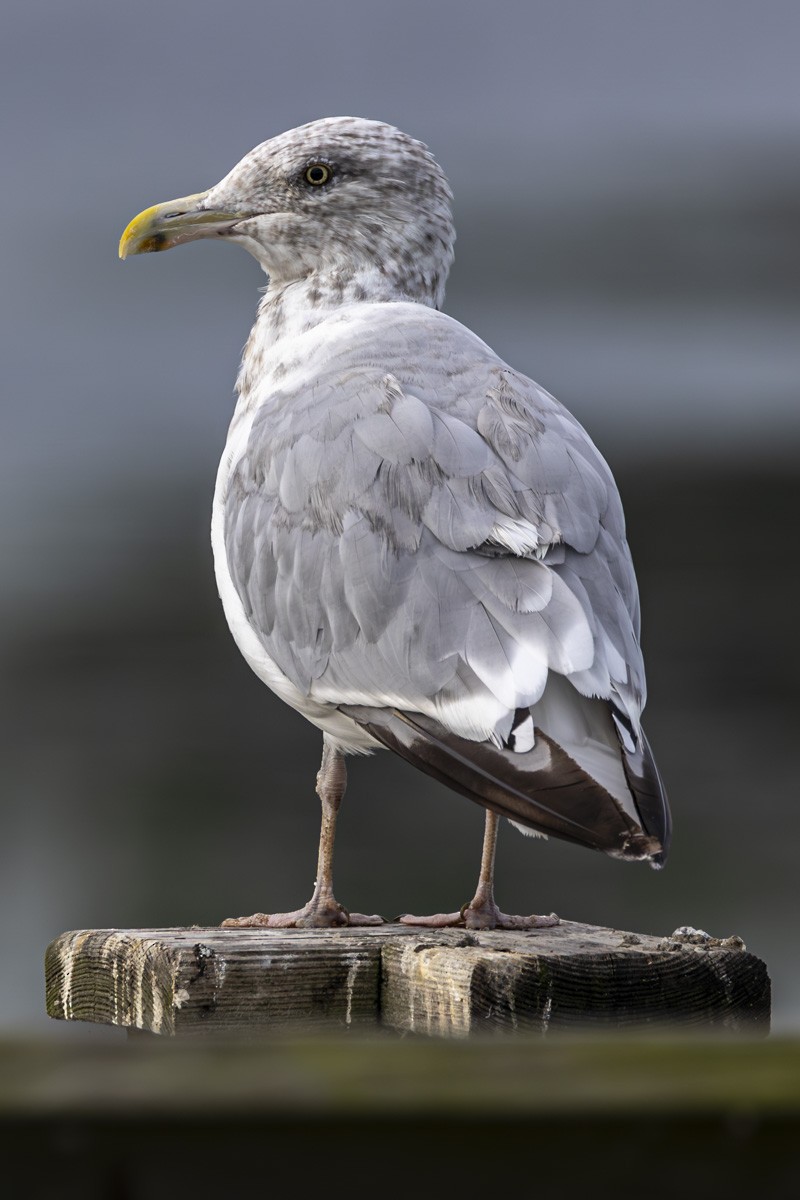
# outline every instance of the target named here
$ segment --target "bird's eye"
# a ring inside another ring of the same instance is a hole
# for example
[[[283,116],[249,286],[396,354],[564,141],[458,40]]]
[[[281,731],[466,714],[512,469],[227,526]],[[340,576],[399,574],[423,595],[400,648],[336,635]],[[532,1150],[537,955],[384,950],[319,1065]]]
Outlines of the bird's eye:
[[[303,178],[309,185],[317,187],[322,186],[329,182],[332,176],[332,172],[330,167],[323,163],[312,163],[305,169]]]

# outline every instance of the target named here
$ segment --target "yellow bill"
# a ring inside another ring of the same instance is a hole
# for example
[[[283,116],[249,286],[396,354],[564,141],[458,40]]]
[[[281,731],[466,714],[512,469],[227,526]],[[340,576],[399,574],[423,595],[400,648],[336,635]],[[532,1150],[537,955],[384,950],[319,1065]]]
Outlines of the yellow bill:
[[[133,218],[124,231],[119,244],[119,257],[123,260],[132,255],[166,250],[178,245],[202,238],[225,234],[237,223],[245,218],[248,214],[236,212],[223,212],[202,207],[208,192],[203,192],[149,207]]]

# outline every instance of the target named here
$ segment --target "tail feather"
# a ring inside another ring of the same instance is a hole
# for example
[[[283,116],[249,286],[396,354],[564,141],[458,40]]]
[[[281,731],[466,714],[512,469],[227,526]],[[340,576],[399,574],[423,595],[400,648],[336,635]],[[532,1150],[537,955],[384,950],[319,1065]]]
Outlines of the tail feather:
[[[458,736],[427,715],[396,710],[344,705],[340,710],[388,748],[449,787],[518,824],[547,834],[629,860],[648,860],[657,867],[663,863],[668,844],[669,822],[667,805],[647,743],[634,755],[624,769],[642,822],[637,823],[625,810],[621,803],[551,737],[536,726],[533,748],[522,753],[487,742],[474,742]]]

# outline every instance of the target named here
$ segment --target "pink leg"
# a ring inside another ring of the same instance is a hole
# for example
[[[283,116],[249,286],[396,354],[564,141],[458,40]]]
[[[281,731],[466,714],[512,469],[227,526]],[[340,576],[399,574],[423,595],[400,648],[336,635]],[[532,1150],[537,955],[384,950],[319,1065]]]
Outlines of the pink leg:
[[[222,923],[222,927],[325,928],[338,926],[377,925],[384,923],[381,916],[350,913],[336,901],[333,891],[333,855],[336,821],[339,807],[346,788],[346,767],[343,755],[324,739],[322,761],[317,777],[317,791],[322,804],[322,818],[316,882],[311,899],[300,909],[293,912],[268,914],[256,913],[251,916],[225,919]]]
[[[404,924],[437,928],[459,926],[471,929],[526,929],[551,927],[559,924],[559,919],[554,913],[547,916],[516,916],[503,913],[495,903],[493,891],[493,878],[499,817],[493,812],[487,809],[479,882],[474,898],[458,912],[418,917],[406,913],[398,919]]]

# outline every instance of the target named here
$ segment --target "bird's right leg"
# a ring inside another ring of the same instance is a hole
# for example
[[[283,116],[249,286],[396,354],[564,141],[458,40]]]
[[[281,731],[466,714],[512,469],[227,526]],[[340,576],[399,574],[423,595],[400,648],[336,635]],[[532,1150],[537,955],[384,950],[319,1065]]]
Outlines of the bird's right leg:
[[[496,847],[499,817],[487,808],[479,879],[475,897],[458,912],[433,914],[425,916],[402,915],[398,918],[400,923],[434,928],[463,927],[470,929],[527,929],[552,927],[559,924],[559,919],[555,914],[523,916],[510,915],[501,912],[494,900],[494,875]]]
[[[311,899],[300,909],[292,912],[271,914],[257,913],[248,917],[230,918],[222,922],[223,927],[318,928],[352,925],[377,925],[383,923],[383,917],[348,912],[335,898],[333,891],[333,855],[337,815],[346,788],[347,776],[344,756],[324,737],[321,767],[317,776],[317,792],[323,806],[316,881]]]

